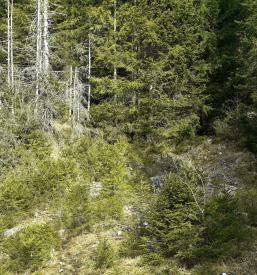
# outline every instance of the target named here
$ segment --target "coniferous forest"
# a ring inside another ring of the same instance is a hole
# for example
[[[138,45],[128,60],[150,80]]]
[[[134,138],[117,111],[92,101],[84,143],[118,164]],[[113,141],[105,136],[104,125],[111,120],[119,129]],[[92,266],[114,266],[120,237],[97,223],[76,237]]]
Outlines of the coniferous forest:
[[[257,0],[18,0],[0,0],[0,274],[71,275],[163,275],[213,275],[217,274],[238,275],[257,275],[257,9]]]

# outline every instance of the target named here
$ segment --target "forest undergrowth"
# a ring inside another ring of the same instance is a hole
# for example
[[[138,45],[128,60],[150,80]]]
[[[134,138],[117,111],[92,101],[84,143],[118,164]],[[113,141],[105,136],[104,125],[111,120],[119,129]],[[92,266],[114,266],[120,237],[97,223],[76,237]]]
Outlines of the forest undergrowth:
[[[224,273],[236,275],[255,275],[257,268],[257,159],[257,69],[257,0],[77,0],[0,0],[0,274],[47,274],[87,275],[99,274],[130,275],[174,274],[211,275]]]

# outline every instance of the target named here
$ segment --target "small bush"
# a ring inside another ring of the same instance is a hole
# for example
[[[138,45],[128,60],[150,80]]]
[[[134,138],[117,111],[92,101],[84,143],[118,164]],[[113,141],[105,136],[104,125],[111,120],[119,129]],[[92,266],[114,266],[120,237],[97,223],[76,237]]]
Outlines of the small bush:
[[[88,184],[75,184],[70,187],[65,196],[64,205],[64,212],[63,219],[65,227],[70,230],[71,235],[75,235],[85,229],[89,229],[91,221],[89,208],[88,195]]]
[[[29,128],[29,127],[23,129],[18,133],[17,134],[19,137],[21,141],[21,145],[19,148],[20,150],[24,150],[24,149],[34,153],[37,158],[42,159],[50,155],[51,149],[50,143],[46,134],[45,134],[39,130],[34,130]]]
[[[104,220],[112,218],[117,219],[121,218],[122,214],[122,210],[126,200],[128,199],[127,195],[130,189],[128,178],[128,168],[127,170],[128,163],[127,154],[128,144],[126,141],[122,140],[114,144],[109,144],[99,138],[90,138],[84,137],[74,141],[68,149],[63,152],[63,156],[73,160],[78,165],[82,175],[87,175],[91,182],[100,182],[102,186],[98,196],[92,199],[90,209],[96,220]]]
[[[32,196],[31,191],[28,185],[24,184],[24,182],[18,181],[15,177],[11,177],[4,181],[0,188],[0,211],[1,215],[10,214],[18,210],[27,210],[30,206],[33,199],[33,194]]]
[[[35,208],[39,208],[43,205],[53,205],[59,202],[63,198],[66,188],[72,181],[76,180],[77,174],[72,163],[63,161],[41,160],[35,160],[31,159],[29,164],[20,166],[6,174],[5,178],[0,186],[0,224],[6,224],[7,227],[12,227],[23,218],[28,216]]]
[[[206,264],[199,265],[194,267],[192,271],[192,275],[216,275],[221,273],[217,271],[216,268],[211,265],[212,264],[204,263]]]
[[[113,266],[115,259],[115,254],[113,249],[106,239],[102,240],[101,240],[98,245],[96,251],[96,261],[95,265],[97,269],[109,268]]]
[[[209,202],[209,203],[206,207],[204,223],[205,227],[203,234],[205,240],[201,247],[196,250],[200,258],[205,261],[210,259],[210,261],[223,259],[224,260],[233,257],[235,258],[240,256],[244,250],[249,248],[250,243],[253,237],[253,231],[248,225],[247,217],[244,214],[237,198],[229,195],[221,195]]]
[[[42,199],[47,198],[47,199],[52,198],[57,198],[55,197],[64,193],[65,186],[68,184],[70,179],[75,179],[73,178],[77,176],[74,173],[72,164],[64,161],[57,161],[46,160],[38,162],[30,176],[28,174],[26,180],[31,187],[34,193],[37,197]]]
[[[15,272],[23,272],[27,270],[34,271],[40,268],[50,257],[51,249],[58,245],[59,242],[58,237],[54,230],[50,225],[43,224],[41,225],[34,225],[26,229],[5,240],[3,246],[4,251],[9,257],[8,270]]]
[[[197,194],[198,190],[198,178],[191,171],[182,170],[178,173],[173,173],[168,176],[165,184],[158,195],[156,202],[151,205],[149,210],[144,216],[146,223],[139,227],[139,235],[141,246],[146,258],[153,263],[159,263],[160,259],[159,255],[165,258],[169,258],[173,257],[180,261],[189,265],[195,260],[194,250],[201,242],[201,234],[203,230],[203,227],[201,223],[202,214],[199,207],[192,193]],[[201,202],[200,193],[198,202]]]
[[[33,194],[31,191],[30,187],[23,182],[18,180],[13,174],[4,181],[0,187],[0,232],[4,230],[13,226],[22,219],[29,214],[29,210],[33,204],[34,198]]]
[[[246,213],[248,222],[250,226],[257,227],[257,218],[256,220],[257,214],[257,190],[256,186],[253,186],[253,187],[242,189],[237,195],[239,199],[239,201],[240,207],[242,212]]]
[[[122,217],[123,203],[120,197],[116,196],[118,195],[108,197],[105,194],[100,197],[92,202],[91,202],[90,206],[90,210],[96,221],[99,220],[119,219],[118,220]]]

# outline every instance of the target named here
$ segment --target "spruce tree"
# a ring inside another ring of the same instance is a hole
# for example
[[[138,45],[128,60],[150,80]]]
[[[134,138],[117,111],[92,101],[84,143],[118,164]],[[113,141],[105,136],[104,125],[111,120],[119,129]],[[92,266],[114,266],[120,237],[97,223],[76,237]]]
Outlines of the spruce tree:
[[[237,91],[239,100],[236,112],[237,122],[237,127],[241,133],[240,135],[243,142],[249,148],[253,151],[257,153],[257,144],[256,139],[257,129],[256,125],[257,119],[257,70],[255,61],[257,57],[257,5],[256,1],[246,0],[243,6],[246,10],[246,14],[245,19],[240,22],[241,29],[239,53],[239,59],[242,65],[240,69],[237,74],[237,78],[239,79],[239,83],[237,86]]]

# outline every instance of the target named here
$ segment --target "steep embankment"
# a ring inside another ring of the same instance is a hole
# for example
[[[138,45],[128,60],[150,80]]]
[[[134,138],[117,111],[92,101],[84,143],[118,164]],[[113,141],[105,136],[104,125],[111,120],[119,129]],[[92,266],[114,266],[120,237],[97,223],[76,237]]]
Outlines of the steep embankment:
[[[110,145],[98,137],[84,137],[76,138],[71,136],[68,129],[57,127],[52,135],[48,137],[37,133],[37,142],[29,136],[25,146],[18,147],[19,156],[16,166],[11,170],[6,170],[2,177],[2,184],[0,188],[1,203],[1,251],[0,258],[2,274],[59,274],[146,274],[191,274],[188,268],[183,268],[184,264],[164,257],[156,266],[146,259],[148,248],[144,246],[144,239],[133,239],[138,229],[144,237],[144,229],[152,225],[147,217],[149,210],[158,200],[170,174],[181,174],[181,162],[195,171],[201,180],[201,189],[205,194],[205,203],[223,192],[236,196],[239,191],[251,186],[256,179],[256,159],[252,154],[236,150],[232,145],[210,139],[206,139],[193,149],[179,155],[168,151],[164,154],[150,153],[148,149],[129,144],[124,138]],[[215,271],[233,271],[237,274],[245,274],[244,269],[251,273],[256,268],[255,249],[251,248],[237,260],[216,261]],[[143,245],[139,251],[127,251],[133,242]],[[201,193],[197,192],[191,203],[200,198],[198,206],[202,207]],[[201,269],[195,269],[192,274],[203,274]],[[189,185],[184,185],[184,193]]]

